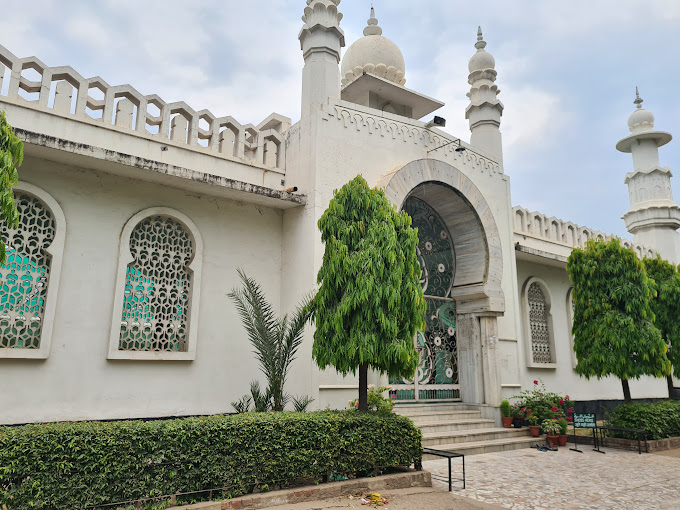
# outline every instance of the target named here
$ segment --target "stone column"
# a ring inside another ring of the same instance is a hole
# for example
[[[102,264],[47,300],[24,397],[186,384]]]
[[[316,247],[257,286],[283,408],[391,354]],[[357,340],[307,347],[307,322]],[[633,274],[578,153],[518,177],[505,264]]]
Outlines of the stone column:
[[[480,318],[481,361],[483,372],[484,403],[493,406],[499,406],[501,398],[499,370],[499,364],[497,352],[498,338],[498,325],[496,316],[486,316]]]
[[[462,314],[457,316],[457,324],[458,334],[457,341],[459,364],[459,379],[461,390],[461,400],[466,403],[475,404],[484,404],[484,385],[481,342],[480,320],[475,314]]]

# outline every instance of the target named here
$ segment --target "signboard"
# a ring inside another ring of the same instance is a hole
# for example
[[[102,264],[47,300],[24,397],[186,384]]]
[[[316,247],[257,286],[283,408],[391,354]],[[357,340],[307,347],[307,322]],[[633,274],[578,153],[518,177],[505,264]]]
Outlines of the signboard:
[[[596,419],[596,415],[593,413],[583,413],[585,414],[573,413],[573,424],[574,428],[597,428]]]

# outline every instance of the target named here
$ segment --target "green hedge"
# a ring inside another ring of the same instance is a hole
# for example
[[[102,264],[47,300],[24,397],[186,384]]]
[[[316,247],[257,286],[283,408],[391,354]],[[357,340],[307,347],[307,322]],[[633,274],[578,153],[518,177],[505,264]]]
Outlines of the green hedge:
[[[641,429],[648,432],[648,439],[658,439],[680,435],[680,401],[669,401],[649,403],[633,403],[617,407],[610,411],[607,422],[608,426],[624,428]]]
[[[62,423],[0,428],[0,509],[4,503],[9,510],[30,508],[73,509],[205,490],[215,488],[226,488],[214,493],[213,498],[234,497],[257,490],[264,490],[324,474],[363,475],[378,467],[408,465],[421,459],[421,433],[409,419],[388,413],[364,413],[347,411],[303,413],[249,413],[232,416],[218,416],[154,421],[94,422]],[[208,492],[177,499],[184,502],[208,499]]]

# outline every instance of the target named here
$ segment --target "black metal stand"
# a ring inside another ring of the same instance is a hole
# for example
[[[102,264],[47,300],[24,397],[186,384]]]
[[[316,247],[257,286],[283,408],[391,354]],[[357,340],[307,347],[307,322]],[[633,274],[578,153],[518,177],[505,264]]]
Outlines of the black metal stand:
[[[448,482],[449,492],[453,491],[452,490],[452,481],[463,481],[463,489],[467,488],[466,487],[465,476],[465,465],[464,454],[453,452],[428,448],[423,448],[423,454],[427,454],[447,458],[448,460]],[[452,470],[451,459],[454,458],[462,458],[462,478],[452,479]]]
[[[574,425],[573,429],[574,433],[574,448],[570,448],[570,451],[575,451],[581,453],[583,453],[583,451],[578,449],[577,446],[576,438],[576,434],[575,432],[576,428]]]
[[[592,429],[594,444],[595,448],[593,448],[593,451],[600,452],[598,453],[606,454],[606,452],[600,450],[600,442],[602,442],[598,440],[598,436],[597,427]]]

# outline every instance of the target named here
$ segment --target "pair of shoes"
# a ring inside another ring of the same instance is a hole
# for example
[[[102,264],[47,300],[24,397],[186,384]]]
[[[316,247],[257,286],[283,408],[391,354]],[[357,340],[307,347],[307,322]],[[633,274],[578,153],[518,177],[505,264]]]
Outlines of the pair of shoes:
[[[550,445],[548,445],[544,448],[549,451],[553,451],[557,452],[558,450],[559,449]]]
[[[540,448],[537,444],[537,447],[538,451],[544,451],[542,452],[548,451],[548,448],[544,446],[540,446]]]

